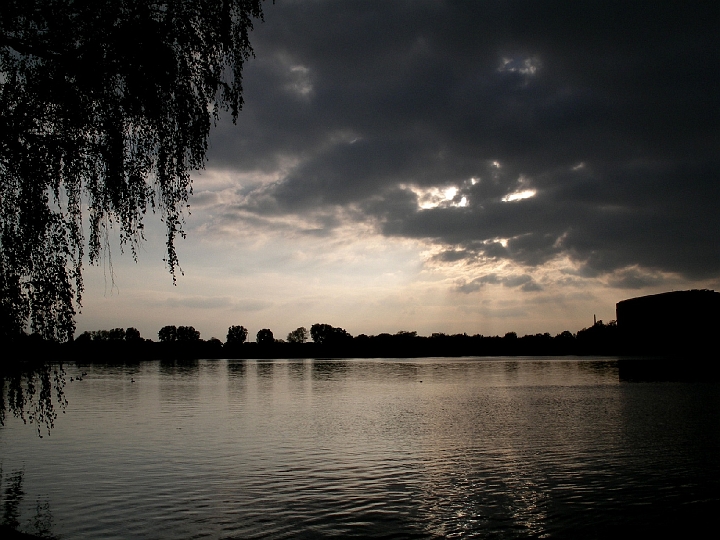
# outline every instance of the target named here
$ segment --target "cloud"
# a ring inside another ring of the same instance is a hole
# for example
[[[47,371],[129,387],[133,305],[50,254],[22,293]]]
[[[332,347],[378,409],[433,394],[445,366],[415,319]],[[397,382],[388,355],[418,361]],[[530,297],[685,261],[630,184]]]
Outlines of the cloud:
[[[481,3],[439,2],[278,2],[266,10],[266,20],[251,35],[257,56],[247,64],[244,75],[245,105],[236,128],[222,123],[211,137],[210,164],[214,167],[273,178],[273,182],[244,183],[233,204],[201,192],[192,203],[220,210],[227,226],[247,222],[258,228],[297,227],[301,234],[324,237],[355,222],[373,224],[380,235],[421,240],[439,247],[432,261],[449,264],[495,261],[533,270],[561,257],[570,259],[583,277],[608,276],[607,283],[622,288],[657,284],[650,276],[673,272],[691,280],[720,277],[720,218],[716,208],[720,195],[718,143],[720,73],[711,68],[720,60],[715,8],[703,3],[684,5],[660,2],[649,11],[644,3],[533,2],[513,0]],[[458,289],[467,292],[490,282],[471,280]],[[509,286],[531,291],[538,283],[530,281]]]
[[[204,310],[214,310],[220,308],[246,312],[260,311],[272,306],[271,302],[255,299],[236,299],[224,296],[199,296],[176,297],[172,297],[167,299],[164,304],[172,308],[189,308],[193,310],[201,309]]]
[[[542,287],[528,274],[516,275],[499,276],[495,273],[490,273],[467,282],[461,278],[456,284],[455,291],[468,294],[479,290],[488,284],[499,285],[510,288],[518,288],[525,292],[532,292],[541,291]]]
[[[228,307],[232,304],[232,300],[228,297],[220,297],[214,296],[210,297],[202,296],[192,296],[190,297],[171,297],[166,300],[165,304],[170,307],[185,307],[195,309],[213,309],[221,307]]]
[[[244,312],[252,312],[261,311],[267,309],[272,306],[272,303],[267,301],[251,299],[245,299],[241,300],[238,300],[233,303],[233,309]]]
[[[609,277],[608,284],[613,287],[623,289],[641,289],[646,287],[655,286],[663,284],[666,280],[663,276],[653,273],[644,272],[637,267],[623,269],[615,272]]]

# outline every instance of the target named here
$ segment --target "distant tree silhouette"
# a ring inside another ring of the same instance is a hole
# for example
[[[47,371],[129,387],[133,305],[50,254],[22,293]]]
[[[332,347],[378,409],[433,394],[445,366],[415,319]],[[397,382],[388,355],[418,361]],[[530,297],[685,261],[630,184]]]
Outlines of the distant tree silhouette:
[[[310,331],[311,337],[314,342],[318,344],[322,344],[326,339],[328,335],[332,332],[333,327],[329,324],[317,323],[312,325]]]
[[[525,335],[521,337],[517,337],[514,341],[514,345],[509,348],[508,352],[512,354],[531,355],[535,354],[540,355],[546,355],[551,354],[554,352],[552,336],[548,333],[538,333],[531,335]]]
[[[567,354],[577,354],[576,340],[575,335],[569,331],[565,330],[553,338],[553,353],[566,355]]]
[[[113,225],[119,232],[120,245],[135,253],[138,243],[143,240],[143,220],[148,208],[159,213],[166,227],[166,262],[174,280],[178,265],[174,238],[184,236],[183,223],[191,185],[190,172],[203,167],[210,128],[222,109],[231,110],[234,121],[242,104],[242,66],[252,52],[249,37],[253,19],[262,17],[261,0],[187,0],[172,2],[121,0],[65,1],[49,0],[2,0],[0,8],[0,216],[0,336],[20,334],[29,322],[31,329],[47,340],[70,341],[74,332],[75,301],[79,305],[83,291],[82,268],[86,248],[90,264],[99,262],[108,246],[107,233]],[[88,231],[87,247],[83,229]]]
[[[295,330],[291,332],[287,335],[287,342],[292,343],[305,343],[308,338],[308,330],[304,327],[300,327]]]
[[[83,331],[76,339],[75,337],[75,342],[77,343],[81,343],[88,342],[92,340],[92,336],[91,332],[87,331]]]
[[[260,345],[269,345],[275,342],[273,334],[271,330],[267,329],[262,329],[256,333],[256,342]]]
[[[169,325],[161,328],[158,334],[159,341],[167,343],[171,342],[175,342],[178,340],[177,331],[177,327],[173,325]]]
[[[126,332],[124,328],[114,328],[108,332],[107,340],[114,341],[125,340],[126,336]]]
[[[126,330],[122,328],[113,328],[115,329],[108,330],[86,331],[78,336],[77,340],[81,342],[86,341],[118,341],[125,340],[127,337]]]
[[[177,341],[182,342],[195,342],[200,341],[200,332],[191,326],[179,326],[176,333]]]
[[[219,353],[222,349],[223,344],[221,340],[215,337],[211,337],[207,342],[206,341],[208,350],[213,352],[214,353]]]
[[[227,332],[226,343],[229,345],[239,345],[244,343],[247,339],[248,334],[248,330],[243,326],[235,325],[229,327]]]
[[[141,334],[140,333],[137,329],[133,327],[130,327],[126,329],[125,334],[125,340],[128,341],[138,341],[142,340]]]
[[[351,340],[352,340],[352,336],[342,328],[336,327],[326,324],[316,323],[311,326],[310,334],[314,342],[320,345],[329,344],[337,344]]]
[[[619,342],[617,323],[615,320],[611,321],[606,325],[602,320],[598,320],[595,324],[589,328],[585,328],[577,332],[576,339],[577,348],[580,354],[601,354],[616,353]]]

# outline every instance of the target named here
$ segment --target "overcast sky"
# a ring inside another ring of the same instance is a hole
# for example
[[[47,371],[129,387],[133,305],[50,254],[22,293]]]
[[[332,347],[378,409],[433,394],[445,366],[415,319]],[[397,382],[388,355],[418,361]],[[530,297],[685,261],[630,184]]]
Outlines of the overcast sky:
[[[136,265],[129,256],[113,252],[114,287],[107,267],[90,268],[78,331],[134,325],[154,340],[163,324],[194,325],[205,338],[224,337],[230,324],[243,324],[253,336],[261,328],[270,328],[278,339],[297,327],[321,322],[343,327],[353,335],[400,331],[495,334],[576,331],[592,324],[593,314],[606,321],[615,318],[615,303],[629,297],[687,288],[720,288],[720,167],[719,7],[717,3],[482,1],[279,1],[265,4],[265,23],[258,23],[251,37],[256,56],[244,67],[244,105],[236,126],[224,119],[212,133],[206,170],[195,175],[186,239],[177,242],[183,273],[175,287],[162,262],[165,239],[157,218],[148,218],[149,236]]]

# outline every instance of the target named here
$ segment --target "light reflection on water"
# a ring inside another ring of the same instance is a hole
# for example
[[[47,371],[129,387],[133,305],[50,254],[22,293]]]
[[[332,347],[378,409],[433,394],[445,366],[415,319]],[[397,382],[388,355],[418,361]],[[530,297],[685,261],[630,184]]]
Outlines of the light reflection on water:
[[[687,530],[720,504],[720,396],[715,383],[619,383],[616,362],[602,359],[423,359],[415,360],[308,360],[151,362],[117,366],[100,365],[68,366],[68,376],[81,369],[89,373],[83,380],[66,384],[67,408],[49,437],[39,439],[32,428],[13,421],[0,430],[1,493],[4,514],[24,531],[49,533],[62,538],[311,538],[336,537],[443,538],[600,537],[622,530],[673,527],[682,519]]]

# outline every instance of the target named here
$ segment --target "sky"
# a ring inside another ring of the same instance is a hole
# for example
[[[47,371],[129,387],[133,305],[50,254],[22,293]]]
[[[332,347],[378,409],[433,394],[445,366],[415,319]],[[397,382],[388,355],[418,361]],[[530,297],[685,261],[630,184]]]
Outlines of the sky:
[[[157,216],[146,217],[147,238],[136,261],[116,248],[97,267],[87,267],[78,331],[134,326],[152,340],[163,325],[193,325],[204,339],[225,337],[229,325],[245,325],[252,339],[260,328],[270,328],[278,339],[297,327],[326,322],[355,334],[406,331],[494,335],[572,332],[615,317],[615,303],[635,296],[695,288],[720,289],[720,133],[719,8],[717,2],[678,2],[392,1],[278,0],[264,4],[264,18],[250,35],[255,55],[243,68],[244,104],[236,125],[224,116],[211,133],[206,168],[193,175],[193,193],[185,226],[187,238],[176,243],[182,269],[175,286],[164,262],[164,229]]]

